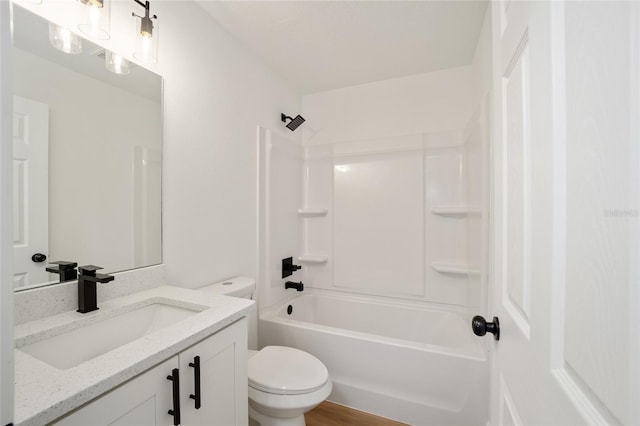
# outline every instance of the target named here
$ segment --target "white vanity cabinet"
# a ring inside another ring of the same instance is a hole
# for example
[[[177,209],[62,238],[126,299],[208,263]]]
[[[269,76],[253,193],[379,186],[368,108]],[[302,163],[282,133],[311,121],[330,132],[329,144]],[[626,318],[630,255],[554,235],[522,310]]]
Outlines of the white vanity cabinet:
[[[167,407],[171,407],[172,395],[172,389],[166,377],[169,372],[178,365],[178,357],[175,356],[101,396],[53,423],[54,425],[75,426],[102,425],[153,425],[172,426],[172,417],[167,414]]]
[[[246,426],[248,422],[247,337],[248,322],[246,316],[210,337],[182,351],[178,356],[180,379],[180,392],[181,424],[185,426],[199,425],[216,426],[228,426],[233,425]],[[200,360],[200,389],[201,405],[199,409],[195,408],[195,400],[189,396],[195,395],[196,370],[192,365],[197,356]]]
[[[187,349],[180,354],[180,373],[182,421],[182,425],[212,425],[217,426],[246,425],[248,421],[247,343],[246,330],[246,318],[243,322],[244,335],[240,341],[232,336],[232,331],[228,329],[223,330],[218,334],[229,333],[218,338],[209,338]],[[196,356],[199,360],[200,390],[201,406],[196,410]]]
[[[243,318],[208,338],[186,349],[178,354],[102,395],[67,415],[57,420],[52,424],[63,426],[116,425],[144,426],[151,425],[174,426],[174,417],[167,412],[175,409],[174,405],[173,382],[168,378],[176,368],[179,375],[179,388],[180,424],[186,426],[196,425],[219,426],[248,425],[247,368],[247,319]],[[196,401],[196,357],[199,357],[200,389],[200,406],[197,410],[195,406]]]

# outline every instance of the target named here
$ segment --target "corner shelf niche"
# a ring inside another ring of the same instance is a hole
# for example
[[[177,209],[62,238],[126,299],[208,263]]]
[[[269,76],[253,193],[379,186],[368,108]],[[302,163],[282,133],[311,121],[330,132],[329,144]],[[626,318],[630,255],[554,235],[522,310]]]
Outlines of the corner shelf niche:
[[[302,217],[320,217],[325,216],[328,214],[328,210],[324,208],[300,208],[302,209],[298,209],[298,214]]]
[[[432,262],[431,265],[432,269],[439,273],[447,274],[460,275],[479,275],[480,271],[469,267],[468,265],[461,264],[457,264],[442,262]]]
[[[328,256],[318,255],[302,255],[298,257],[298,260],[303,263],[314,264],[322,264],[327,263],[328,259]]]

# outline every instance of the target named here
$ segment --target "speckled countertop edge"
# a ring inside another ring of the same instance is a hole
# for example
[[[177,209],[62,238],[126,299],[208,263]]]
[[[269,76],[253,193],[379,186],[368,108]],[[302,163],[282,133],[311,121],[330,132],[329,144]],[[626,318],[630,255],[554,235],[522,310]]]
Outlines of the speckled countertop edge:
[[[187,308],[205,310],[187,318],[72,368],[59,370],[19,350],[15,349],[15,404],[14,425],[19,426],[37,426],[46,424],[67,413],[200,341],[238,320],[255,309],[254,301],[224,296],[206,295],[194,290],[178,287],[164,286],[103,302],[98,311],[82,314],[72,311],[17,326],[15,331],[16,345],[20,347],[79,327],[151,303],[161,302]]]

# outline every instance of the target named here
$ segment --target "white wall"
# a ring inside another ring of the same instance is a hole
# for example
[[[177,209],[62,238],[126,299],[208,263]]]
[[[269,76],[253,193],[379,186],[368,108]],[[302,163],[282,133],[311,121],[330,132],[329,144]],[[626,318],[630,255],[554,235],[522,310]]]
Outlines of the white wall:
[[[102,266],[108,272],[126,270],[135,267],[133,251],[133,179],[134,145],[158,149],[161,136],[161,105],[157,102],[123,90],[18,49],[14,49],[14,94],[47,104],[49,109],[49,259],[75,261],[80,265],[95,264]],[[158,264],[162,260],[158,256],[151,264]],[[85,111],[89,105],[92,111]]]
[[[393,79],[303,96],[302,105],[303,115],[308,121],[308,126],[304,130],[303,136],[305,144],[323,144],[354,140],[374,139],[402,135],[437,132],[463,129],[471,116],[471,66],[457,68]]]
[[[490,138],[490,92],[492,85],[491,15],[491,7],[486,12],[471,66],[472,72],[472,105],[474,113],[466,129],[465,136],[465,151],[467,159],[468,181],[467,187],[469,208],[474,213],[469,215],[467,231],[467,256],[470,266],[481,273],[469,276],[469,300],[483,311],[487,308],[488,293],[489,233],[489,160]]]
[[[159,63],[148,68],[164,76],[163,223],[163,259],[167,266],[168,282],[192,288],[240,274],[256,276],[256,124],[268,128],[278,128],[280,112],[296,113],[300,108],[300,98],[290,87],[227,33],[197,5],[190,1],[158,1],[152,3],[152,12],[158,15],[160,20]],[[136,6],[130,1],[114,1],[112,9],[112,38],[101,45],[130,57],[131,13]],[[40,15],[75,29],[73,8],[76,2],[64,0],[24,6]]]
[[[256,124],[268,128],[280,128],[280,112],[297,113],[300,108],[300,99],[289,87],[208,17],[199,7],[189,2],[176,7],[172,2],[164,15],[168,18],[162,29],[165,35],[160,48],[160,59],[167,58],[162,67],[165,83],[164,243],[169,282],[192,287],[238,274],[256,276],[256,178]]]
[[[492,84],[492,74],[491,29],[491,8],[489,7],[486,11],[474,54],[471,66],[471,78],[472,106],[475,111],[491,88]]]

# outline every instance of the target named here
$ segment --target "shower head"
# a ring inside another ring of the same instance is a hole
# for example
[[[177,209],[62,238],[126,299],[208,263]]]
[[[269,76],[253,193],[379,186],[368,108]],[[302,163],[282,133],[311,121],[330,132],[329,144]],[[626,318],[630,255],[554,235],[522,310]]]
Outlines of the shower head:
[[[305,120],[302,116],[298,115],[294,118],[287,116],[283,113],[281,113],[281,121],[286,124],[286,120],[292,120],[285,126],[288,128],[292,131],[295,131],[299,126],[305,122]]]

